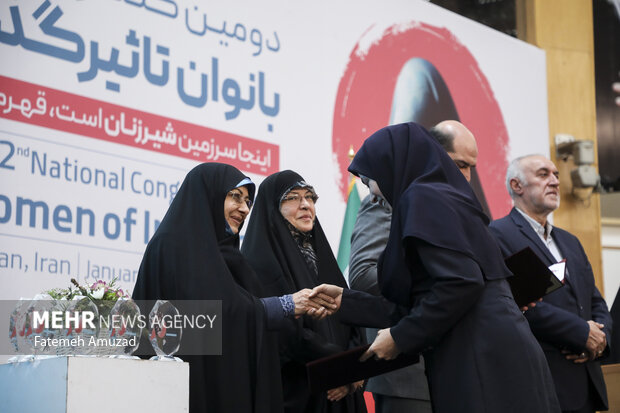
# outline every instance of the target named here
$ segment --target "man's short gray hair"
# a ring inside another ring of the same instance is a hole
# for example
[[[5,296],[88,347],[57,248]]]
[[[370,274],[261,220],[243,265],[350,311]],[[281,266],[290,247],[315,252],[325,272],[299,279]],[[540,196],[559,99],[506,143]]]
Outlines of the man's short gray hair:
[[[527,184],[521,163],[521,161],[527,158],[534,156],[543,156],[538,154],[529,154],[531,155],[520,156],[511,161],[507,169],[505,182],[507,190],[511,198],[514,200],[517,196],[512,189],[510,183],[511,179],[516,179],[523,184]]]

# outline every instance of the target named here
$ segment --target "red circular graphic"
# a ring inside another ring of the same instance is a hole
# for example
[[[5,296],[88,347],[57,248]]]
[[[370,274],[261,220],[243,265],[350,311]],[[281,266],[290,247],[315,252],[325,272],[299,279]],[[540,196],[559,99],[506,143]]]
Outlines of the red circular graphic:
[[[393,26],[384,31],[381,37],[366,50],[362,52],[359,41],[351,54],[348,65],[339,85],[334,113],[333,136],[333,148],[341,173],[338,184],[344,197],[346,197],[348,174],[346,170],[349,163],[348,152],[351,144],[356,151],[368,136],[389,123],[390,113],[396,81],[400,70],[409,59],[417,57],[427,60],[439,71],[449,90],[460,119],[474,134],[478,142],[479,152],[477,169],[491,214],[496,218],[505,215],[512,206],[504,185],[504,178],[507,165],[506,155],[508,143],[508,135],[500,109],[488,82],[471,53],[449,30],[421,23],[416,23],[404,29]]]

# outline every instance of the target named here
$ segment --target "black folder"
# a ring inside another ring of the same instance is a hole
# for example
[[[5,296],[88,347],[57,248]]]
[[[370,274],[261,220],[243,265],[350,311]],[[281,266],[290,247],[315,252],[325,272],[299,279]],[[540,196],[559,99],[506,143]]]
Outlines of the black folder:
[[[333,355],[310,362],[306,364],[307,369],[309,386],[312,393],[317,393],[331,389],[408,366],[419,361],[419,355],[407,355],[402,353],[396,358],[392,360],[379,360],[371,358],[363,362],[358,360],[362,355],[370,346],[370,344],[362,346],[358,347]]]
[[[514,275],[507,279],[510,285],[515,301],[519,307],[523,307],[532,302],[535,302],[545,295],[562,287],[564,285],[530,248],[531,247],[527,247],[505,259],[505,263]]]

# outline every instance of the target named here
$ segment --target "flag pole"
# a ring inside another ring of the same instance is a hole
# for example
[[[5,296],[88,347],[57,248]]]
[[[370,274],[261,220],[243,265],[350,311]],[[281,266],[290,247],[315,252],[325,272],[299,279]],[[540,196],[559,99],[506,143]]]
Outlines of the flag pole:
[[[356,181],[354,174],[349,174],[349,183],[347,193],[347,200],[343,222],[341,236],[338,250],[337,259],[338,265],[348,284],[348,267],[350,255],[351,237],[361,201],[355,185]],[[348,156],[351,163],[355,155],[355,152],[352,145],[351,145],[348,152]]]
[[[347,200],[349,196],[352,189],[353,184],[355,181],[355,176],[351,173],[349,171],[349,180],[347,194]],[[348,153],[349,163],[351,164],[353,159],[354,159],[356,153],[354,149],[353,145],[350,145]]]

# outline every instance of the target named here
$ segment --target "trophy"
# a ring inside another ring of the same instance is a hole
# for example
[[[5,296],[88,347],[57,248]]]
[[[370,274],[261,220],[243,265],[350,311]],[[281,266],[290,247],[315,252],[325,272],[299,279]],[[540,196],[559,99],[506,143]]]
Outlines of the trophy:
[[[9,340],[13,349],[18,355],[10,358],[7,362],[19,362],[28,358],[28,356],[18,353],[23,353],[28,348],[24,336],[25,330],[24,326],[25,318],[25,312],[31,299],[21,298],[16,303],[14,310],[10,313],[9,328]]]
[[[98,317],[99,313],[96,304],[89,298],[85,296],[75,296],[71,302],[67,310],[72,318],[63,334],[71,341],[71,352],[77,355],[82,355],[95,356],[97,351],[99,331],[100,329]]]
[[[47,294],[37,294],[31,302],[29,303],[25,312],[25,317],[23,325],[26,346],[31,349],[36,358],[45,358],[55,356],[56,345],[53,344],[60,332],[60,329],[53,326],[52,314],[56,309],[56,302],[52,297]]]
[[[168,361],[183,361],[179,358],[172,355],[179,351],[182,333],[182,327],[176,327],[174,322],[175,318],[179,316],[179,311],[173,304],[166,300],[158,300],[149,314],[149,339],[152,346],[155,351],[156,356],[151,357],[151,360]]]
[[[139,358],[131,355],[136,351],[140,343],[139,341],[141,329],[139,326],[140,310],[134,301],[129,298],[123,297],[118,299],[110,312],[109,326],[110,338],[115,344],[111,357],[118,358]]]

